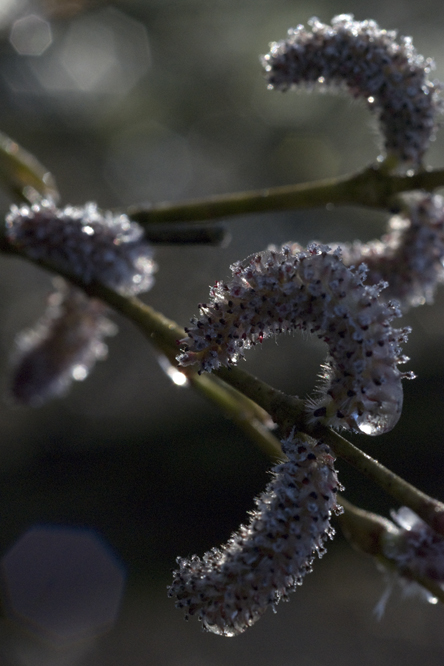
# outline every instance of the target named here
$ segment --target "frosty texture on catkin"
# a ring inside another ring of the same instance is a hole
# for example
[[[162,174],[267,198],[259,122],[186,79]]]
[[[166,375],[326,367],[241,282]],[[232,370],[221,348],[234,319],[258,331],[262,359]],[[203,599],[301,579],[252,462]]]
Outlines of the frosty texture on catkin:
[[[177,558],[179,569],[173,572],[173,581],[168,594],[177,598],[176,606],[184,609],[187,616],[197,615],[206,630],[225,636],[233,636],[243,632],[260,618],[269,606],[273,607],[301,584],[305,574],[311,571],[315,554],[322,556],[325,551],[324,542],[335,534],[330,522],[331,513],[341,511],[336,502],[336,491],[340,489],[333,464],[334,460],[327,446],[306,437],[293,437],[283,442],[283,450],[289,460],[275,466],[272,471],[273,478],[264,491],[256,500],[256,509],[251,512],[248,525],[242,525],[221,548],[214,548],[202,557]]]
[[[123,214],[115,216],[110,212],[100,211],[94,203],[89,203],[82,207],[67,206],[63,209],[57,209],[52,202],[43,201],[30,207],[26,206],[18,207],[13,205],[6,219],[6,234],[9,241],[33,259],[50,261],[57,268],[79,277],[87,284],[95,280],[126,295],[141,293],[150,289],[154,281],[153,276],[156,266],[153,261],[151,248],[143,239],[143,229]]]
[[[23,333],[17,338],[18,357],[16,361],[11,383],[12,397],[19,403],[32,406],[39,406],[48,400],[64,393],[74,379],[81,380],[85,379],[95,362],[106,357],[107,347],[103,341],[104,337],[114,334],[116,327],[106,318],[107,308],[101,301],[87,297],[83,292],[76,288],[69,286],[59,278],[57,291],[50,296],[47,310],[34,329]]]
[[[352,244],[341,244],[343,262],[347,265],[357,265],[364,262],[369,270],[365,282],[375,284],[383,280],[389,284],[384,292],[384,297],[398,300],[404,312],[410,307],[432,302],[438,284],[444,282],[444,200],[442,196],[422,193],[415,193],[406,198],[404,210],[390,219],[388,233],[380,239],[365,244],[357,241]]]
[[[366,270],[362,264],[358,269],[346,268],[340,258],[340,248],[333,252],[326,246],[311,244],[305,252],[296,244],[278,250],[272,249],[232,265],[233,280],[229,283],[218,282],[210,291],[210,304],[200,304],[201,318],[192,320],[193,327],[186,329],[187,337],[181,341],[184,351],[177,357],[182,366],[197,364],[199,371],[210,371],[222,365],[233,365],[244,356],[244,350],[278,333],[300,329],[313,333],[327,343],[329,352],[322,374],[323,384],[319,389],[319,397],[307,406],[312,420],[336,427],[343,427],[373,435],[381,434],[393,428],[401,414],[403,395],[401,379],[410,375],[399,372],[397,365],[408,359],[401,355],[400,343],[405,342],[409,329],[393,329],[390,322],[400,314],[397,305],[383,302],[379,296],[384,285],[364,286]]]
[[[439,96],[441,85],[428,79],[428,75],[434,64],[431,59],[425,59],[417,53],[410,37],[401,37],[396,42],[397,32],[382,30],[375,21],[354,21],[352,15],[339,15],[332,19],[331,26],[321,23],[316,17],[309,21],[312,31],[307,31],[303,25],[289,30],[287,39],[271,44],[270,51],[262,60],[270,87],[284,91],[294,86],[307,85],[335,86],[346,89],[356,98],[363,98],[378,117],[387,153],[394,156],[402,162],[418,166],[437,128],[436,116],[442,111],[442,102]]]

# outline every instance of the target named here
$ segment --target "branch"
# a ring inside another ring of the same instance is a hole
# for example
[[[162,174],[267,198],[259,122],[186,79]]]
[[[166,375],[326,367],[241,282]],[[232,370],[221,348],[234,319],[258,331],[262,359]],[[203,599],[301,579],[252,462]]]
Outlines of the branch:
[[[371,166],[362,171],[336,178],[300,184],[221,195],[175,203],[164,202],[147,206],[131,206],[127,212],[129,217],[144,226],[156,223],[209,221],[230,216],[305,208],[323,207],[328,204],[363,206],[386,209],[391,207],[395,196],[403,192],[420,189],[431,190],[444,185],[444,169],[424,171],[411,175],[390,175],[383,167]]]

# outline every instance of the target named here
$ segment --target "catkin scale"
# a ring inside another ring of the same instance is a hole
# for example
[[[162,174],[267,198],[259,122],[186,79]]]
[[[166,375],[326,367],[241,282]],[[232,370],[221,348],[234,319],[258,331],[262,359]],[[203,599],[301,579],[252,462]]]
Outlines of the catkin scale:
[[[183,366],[196,364],[200,371],[210,371],[222,365],[233,365],[244,356],[245,349],[279,333],[300,329],[313,333],[328,344],[329,353],[323,368],[322,382],[316,399],[310,401],[307,407],[311,419],[336,427],[343,427],[373,435],[380,434],[393,428],[401,413],[403,396],[401,379],[410,375],[401,373],[397,366],[407,359],[401,353],[400,344],[406,340],[408,329],[393,329],[390,322],[400,314],[396,304],[383,302],[380,293],[384,285],[364,286],[366,270],[363,265],[356,269],[345,267],[340,258],[340,249],[333,252],[326,246],[313,244],[304,251],[296,244],[278,250],[272,249],[232,266],[233,280],[227,284],[220,282],[210,291],[211,301],[200,306],[201,318],[192,320],[193,326],[187,329],[187,338],[181,340],[183,351],[177,358]]]

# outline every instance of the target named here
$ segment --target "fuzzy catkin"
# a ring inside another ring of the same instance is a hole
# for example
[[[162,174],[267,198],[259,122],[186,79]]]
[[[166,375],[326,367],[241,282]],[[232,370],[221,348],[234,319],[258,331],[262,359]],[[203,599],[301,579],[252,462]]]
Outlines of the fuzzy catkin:
[[[44,201],[32,206],[12,207],[6,218],[6,235],[11,244],[24,252],[34,260],[48,260],[57,268],[81,278],[86,284],[97,281],[126,295],[130,295],[148,291],[154,282],[153,274],[156,269],[150,245],[143,239],[143,230],[137,223],[131,222],[127,216],[122,214],[114,216],[111,212],[100,211],[94,203],[89,203],[82,207],[67,206],[63,209],[57,209],[52,202]]]
[[[187,337],[181,341],[183,352],[177,357],[182,366],[197,364],[199,371],[210,371],[222,365],[233,365],[244,356],[245,349],[279,333],[300,329],[313,333],[327,343],[329,351],[323,370],[323,382],[319,389],[319,396],[307,406],[311,420],[337,427],[343,427],[373,435],[380,434],[393,428],[401,414],[403,395],[401,379],[412,375],[401,373],[397,366],[407,359],[401,355],[400,343],[405,342],[409,329],[393,329],[390,322],[400,314],[396,304],[383,302],[379,296],[384,285],[364,286],[366,270],[362,264],[358,269],[346,268],[340,258],[340,248],[332,252],[327,246],[312,244],[304,251],[296,244],[277,250],[271,249],[232,266],[233,280],[227,284],[219,281],[210,291],[211,301],[200,305],[201,318],[192,320],[193,327],[186,329]]]
[[[22,405],[39,406],[50,399],[66,392],[74,379],[85,379],[95,362],[106,357],[107,349],[104,338],[115,333],[116,327],[106,317],[108,309],[101,301],[88,297],[79,289],[68,286],[63,280],[57,279],[58,289],[50,296],[47,311],[34,328],[19,335],[17,339],[17,356],[11,379],[11,393],[14,400]]]
[[[417,53],[410,37],[402,37],[396,40],[397,32],[380,29],[377,23],[371,20],[355,21],[352,15],[343,14],[332,18],[331,26],[322,23],[316,18],[310,19],[311,33],[302,26],[289,30],[287,39],[271,44],[269,53],[262,58],[269,87],[284,91],[294,86],[307,85],[333,86],[344,88],[356,98],[363,98],[378,117],[387,153],[394,156],[401,162],[416,166],[421,164],[424,153],[437,128],[437,115],[442,112],[442,102],[439,96],[441,85],[435,81],[430,81],[428,75],[434,65],[432,59],[425,59]]]
[[[444,282],[444,200],[442,196],[417,192],[405,198],[405,207],[399,214],[392,217],[389,221],[388,233],[379,240],[375,240],[365,244],[358,241],[351,244],[341,244],[343,262],[347,265],[357,265],[364,262],[368,269],[366,283],[376,284],[382,280],[389,284],[384,292],[384,298],[398,300],[403,311],[411,307],[433,302],[434,295],[438,284]]]
[[[334,460],[328,447],[307,437],[292,436],[281,444],[289,460],[277,465],[272,470],[273,479],[256,501],[256,509],[251,512],[248,525],[242,525],[221,548],[214,548],[202,557],[177,558],[179,567],[173,574],[173,581],[169,589],[169,596],[177,598],[176,606],[185,610],[186,616],[195,615],[201,620],[204,629],[225,636],[233,636],[241,633],[258,620],[269,606],[273,607],[301,584],[305,574],[311,571],[315,554],[322,556],[325,551],[325,541],[335,535],[330,520],[332,512],[341,512],[336,502],[336,492],[340,488],[333,464]]]

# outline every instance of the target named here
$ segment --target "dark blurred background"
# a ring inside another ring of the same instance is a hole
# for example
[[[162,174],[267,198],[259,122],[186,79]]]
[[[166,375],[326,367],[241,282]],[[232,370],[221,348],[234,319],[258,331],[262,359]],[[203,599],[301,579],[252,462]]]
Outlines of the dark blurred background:
[[[212,406],[186,388],[174,387],[136,327],[116,317],[121,332],[109,341],[109,357],[65,397],[36,410],[14,407],[8,397],[8,377],[14,337],[42,314],[52,277],[19,259],[0,258],[1,378],[4,399],[0,404],[0,555],[34,524],[53,524],[92,528],[100,534],[124,563],[129,577],[120,617],[110,633],[90,644],[51,654],[6,620],[2,625],[4,664],[33,666],[38,664],[228,666],[240,665],[309,666],[345,664],[443,664],[443,609],[394,596],[380,624],[371,613],[386,585],[372,563],[353,553],[339,536],[327,555],[290,602],[236,640],[204,635],[196,621],[187,625],[164,593],[176,556],[202,552],[226,540],[252,506],[252,497],[265,486],[270,461]],[[271,40],[284,39],[287,29],[316,15],[327,23],[335,14],[349,12],[412,36],[419,53],[436,58],[436,77],[444,79],[443,7],[439,0],[349,1],[345,6],[337,0],[123,0],[119,2],[0,0],[0,129],[34,154],[55,175],[64,205],[96,201],[103,209],[298,182],[342,174],[375,160],[378,154],[375,126],[365,107],[342,96],[299,93],[283,95],[266,89],[259,61]],[[382,234],[387,216],[381,212],[349,208],[242,217],[227,222],[234,238],[228,248],[164,247],[155,252],[159,268],[154,288],[143,299],[184,326],[216,279],[228,277],[230,263],[272,243],[369,239]],[[428,493],[443,499],[444,353],[444,289],[432,305],[413,311],[404,321],[414,328],[406,350],[418,379],[405,384],[405,408],[400,424],[387,437],[355,439],[365,450]],[[324,351],[322,346],[297,334],[250,352],[245,367],[284,391],[304,395],[312,390]],[[341,479],[352,502],[386,514],[394,502],[340,461]],[[443,135],[439,134],[426,159],[431,166],[443,166]],[[6,211],[11,201],[0,194],[0,205]]]

